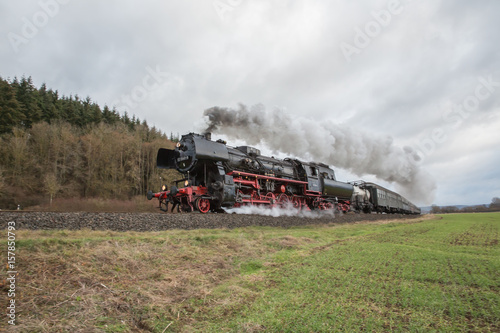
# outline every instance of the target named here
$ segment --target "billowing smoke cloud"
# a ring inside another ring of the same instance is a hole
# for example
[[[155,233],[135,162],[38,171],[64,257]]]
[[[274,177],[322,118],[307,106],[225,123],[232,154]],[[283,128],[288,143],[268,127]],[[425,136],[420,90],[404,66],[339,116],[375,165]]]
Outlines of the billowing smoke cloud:
[[[223,134],[230,139],[238,139],[243,140],[250,145],[265,145],[275,153],[279,152],[295,156],[300,159],[325,163],[334,167],[339,167],[350,171],[360,177],[369,174],[373,175],[380,179],[396,184],[396,190],[409,199],[418,203],[429,203],[433,201],[436,184],[430,175],[419,167],[419,156],[409,147],[401,148],[394,145],[391,136],[379,137],[351,128],[328,121],[319,121],[290,115],[278,109],[269,112],[261,105],[253,106],[250,110],[245,106],[240,104],[239,108],[235,110],[227,108],[215,107],[205,110],[204,114],[208,126],[206,132]]]

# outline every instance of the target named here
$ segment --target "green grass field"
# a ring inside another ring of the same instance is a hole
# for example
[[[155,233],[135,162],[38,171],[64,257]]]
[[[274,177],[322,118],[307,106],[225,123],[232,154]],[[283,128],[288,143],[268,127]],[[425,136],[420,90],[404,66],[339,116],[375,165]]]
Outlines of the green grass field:
[[[458,214],[401,221],[296,227],[287,229],[263,227],[223,230],[166,231],[149,233],[92,231],[18,231],[20,285],[22,292],[19,307],[19,330],[32,332],[75,331],[92,328],[106,332],[149,331],[158,332],[247,332],[420,331],[500,331],[500,247],[499,243],[500,213]]]

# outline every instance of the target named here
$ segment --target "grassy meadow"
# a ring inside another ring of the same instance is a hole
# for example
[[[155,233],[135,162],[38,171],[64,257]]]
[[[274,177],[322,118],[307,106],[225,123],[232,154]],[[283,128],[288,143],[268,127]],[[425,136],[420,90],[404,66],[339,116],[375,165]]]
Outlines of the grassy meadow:
[[[19,295],[16,299],[18,315],[17,331],[34,332],[99,331],[106,332],[284,332],[421,331],[461,331],[500,332],[500,213],[452,214],[440,216],[423,216],[413,220],[347,224],[334,224],[286,228],[256,227],[236,229],[149,232],[75,231],[16,231]],[[0,329],[8,324],[4,318],[0,323]]]

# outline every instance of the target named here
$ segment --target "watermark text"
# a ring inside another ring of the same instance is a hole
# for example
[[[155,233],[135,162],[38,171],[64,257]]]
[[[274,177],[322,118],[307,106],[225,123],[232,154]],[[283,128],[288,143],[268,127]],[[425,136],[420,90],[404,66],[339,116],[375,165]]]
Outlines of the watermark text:
[[[475,88],[473,93],[466,96],[461,103],[455,105],[451,108],[445,110],[442,115],[443,126],[439,126],[432,129],[429,136],[420,140],[414,147],[406,147],[409,154],[409,160],[413,165],[421,164],[425,158],[433,154],[439,145],[447,141],[448,135],[451,131],[456,130],[479,108],[480,103],[490,98],[500,86],[500,81],[494,81],[493,76],[489,75],[488,77],[478,76],[478,83]]]
[[[21,18],[22,24],[19,33],[10,31],[7,35],[7,37],[15,53],[18,53],[21,45],[24,45],[37,36],[40,30],[46,26],[52,18],[59,14],[60,6],[69,3],[70,0],[40,0],[38,3],[40,9],[32,15],[31,19],[24,17]]]
[[[8,321],[9,325],[16,325],[16,279],[18,274],[16,268],[16,241],[15,226],[15,222],[9,220],[7,228],[7,279],[6,277],[8,291],[7,292],[8,300],[7,309],[7,313]]]

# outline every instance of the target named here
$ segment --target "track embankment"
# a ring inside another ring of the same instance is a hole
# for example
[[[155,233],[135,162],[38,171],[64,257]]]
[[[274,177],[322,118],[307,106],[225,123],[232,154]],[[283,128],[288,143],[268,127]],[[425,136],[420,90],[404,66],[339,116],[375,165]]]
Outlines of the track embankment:
[[[290,227],[294,226],[320,224],[337,224],[402,219],[412,219],[420,216],[411,216],[395,214],[388,215],[384,214],[348,214],[332,216],[327,215],[320,217],[313,218],[289,216],[282,216],[276,217],[257,215],[231,214],[210,214],[182,213],[178,214],[164,213],[104,213],[80,212],[0,212],[0,229],[6,229],[8,221],[14,221],[17,229],[47,230],[52,229],[68,229],[73,230],[80,229],[126,231],[158,231],[172,229],[196,229],[235,228],[253,226]]]

